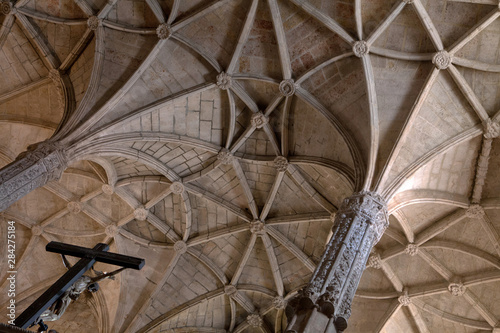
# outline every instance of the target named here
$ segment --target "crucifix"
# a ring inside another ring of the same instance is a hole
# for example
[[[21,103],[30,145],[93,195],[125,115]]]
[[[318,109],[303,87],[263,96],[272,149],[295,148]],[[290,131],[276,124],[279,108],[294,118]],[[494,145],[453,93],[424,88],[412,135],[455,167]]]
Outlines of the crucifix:
[[[96,261],[114,265],[122,267],[120,269],[110,274],[102,274],[100,279],[94,280],[95,281],[101,280],[115,274],[124,269],[129,268],[139,270],[146,264],[144,259],[107,252],[109,249],[109,245],[100,243],[91,249],[73,245],[51,241],[46,247],[47,251],[61,254],[68,271],[60,278],[36,300],[16,319],[14,326],[25,329],[39,323],[40,318],[49,315],[45,311],[54,304],[67,296],[68,289],[72,290],[76,288],[76,293],[80,293],[87,289],[92,283],[92,279],[83,274],[92,267]],[[71,267],[63,255],[68,255],[81,258],[76,264]]]

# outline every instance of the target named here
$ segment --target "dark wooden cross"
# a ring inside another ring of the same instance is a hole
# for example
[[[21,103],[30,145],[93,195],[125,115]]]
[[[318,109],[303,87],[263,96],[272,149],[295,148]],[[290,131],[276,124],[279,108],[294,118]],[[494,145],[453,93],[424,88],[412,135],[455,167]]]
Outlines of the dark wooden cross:
[[[109,245],[100,243],[91,249],[58,242],[50,242],[46,247],[46,251],[82,258],[25,310],[20,316],[15,319],[15,326],[25,329],[34,324],[41,314],[55,302],[58,298],[62,296],[67,289],[88,270],[93,266],[96,261],[132,269],[140,270],[145,265],[145,260],[143,259],[107,252],[109,249]]]

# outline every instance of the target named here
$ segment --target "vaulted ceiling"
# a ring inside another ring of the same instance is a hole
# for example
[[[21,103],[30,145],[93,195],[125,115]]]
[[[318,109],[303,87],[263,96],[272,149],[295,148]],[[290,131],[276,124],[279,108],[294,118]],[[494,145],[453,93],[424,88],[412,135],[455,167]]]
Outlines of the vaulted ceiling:
[[[17,221],[18,304],[22,310],[66,270],[56,255],[44,252],[45,243],[54,240],[92,247],[99,242],[108,243],[114,251],[147,259],[142,271],[127,270],[115,279],[103,281],[99,293],[84,296],[69,308],[61,320],[48,325],[60,332],[283,332],[286,322],[283,307],[307,282],[329,239],[332,219],[343,199],[360,190],[373,190],[386,197],[391,215],[389,228],[373,250],[360,283],[347,332],[500,332],[500,149],[500,5],[498,0],[212,0],[22,0],[0,3],[0,166],[6,165],[31,144],[53,137],[65,145],[71,163],[60,179],[32,192],[1,213],[3,221]],[[98,265],[97,269],[111,271],[112,266]],[[6,246],[1,246],[0,254],[6,259]],[[0,296],[1,305],[8,301],[5,293]],[[5,227],[0,243],[5,244]],[[0,271],[6,272],[4,259]]]

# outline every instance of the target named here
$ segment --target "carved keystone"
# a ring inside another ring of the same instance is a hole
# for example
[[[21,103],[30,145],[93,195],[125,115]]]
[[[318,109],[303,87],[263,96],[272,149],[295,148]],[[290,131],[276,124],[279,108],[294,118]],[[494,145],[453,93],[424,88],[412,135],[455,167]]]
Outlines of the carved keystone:
[[[134,210],[134,218],[137,220],[142,221],[146,220],[147,217],[149,212],[145,208],[141,207]]]
[[[381,269],[382,267],[382,261],[380,255],[376,252],[374,252],[370,254],[366,267],[370,267],[376,269]]]
[[[113,224],[106,226],[105,231],[106,235],[110,237],[114,237],[118,234],[119,230],[119,227],[117,225]]]
[[[487,139],[493,139],[499,137],[500,133],[500,124],[497,122],[492,121],[491,119],[487,119],[487,120],[484,124],[484,137]]]
[[[224,292],[227,296],[232,297],[236,294],[238,290],[237,289],[234,285],[227,285],[225,286],[224,287]]]
[[[450,283],[448,287],[449,292],[454,296],[461,296],[465,293],[466,289],[466,287],[462,284],[464,283],[460,283],[452,282],[454,283]]]
[[[285,299],[281,296],[277,296],[275,297],[274,297],[272,302],[273,306],[275,309],[280,310],[285,309],[287,301],[286,303]]]
[[[185,189],[184,185],[180,182],[176,182],[178,181],[171,183],[170,190],[175,194],[182,194],[185,190]]]
[[[221,72],[216,78],[217,79],[216,84],[220,89],[225,90],[226,90],[231,86],[232,80],[231,76],[225,72]]]
[[[466,216],[471,219],[481,219],[485,214],[484,209],[478,204],[471,204],[467,210],[466,212]]]
[[[258,129],[259,129],[265,126],[269,121],[268,117],[267,117],[260,111],[252,115],[251,120],[251,124],[257,128]]]
[[[418,245],[411,243],[410,243],[406,246],[405,251],[405,253],[411,256],[413,256],[417,255],[419,250]]]
[[[255,327],[257,328],[262,326],[263,324],[263,319],[258,314],[254,313],[247,316],[247,321],[250,326]]]
[[[31,230],[32,235],[36,236],[40,236],[42,233],[43,232],[43,228],[41,227],[42,226],[36,225],[32,227]]]
[[[1,13],[5,15],[7,15],[11,13],[12,11],[13,15],[15,13],[15,9],[10,1],[2,1],[0,4]]]
[[[277,156],[274,160],[274,165],[278,172],[285,172],[287,169],[289,164],[287,158],[283,156]]]
[[[279,90],[282,95],[288,97],[288,96],[292,96],[295,93],[296,87],[293,79],[290,79],[281,81],[279,86]]]
[[[217,158],[221,163],[225,165],[231,165],[234,157],[233,155],[228,149],[224,148],[218,153]]]
[[[114,187],[108,184],[103,184],[101,188],[104,194],[108,195],[112,195],[114,192]]]
[[[367,45],[366,41],[356,41],[353,46],[353,50],[354,54],[358,57],[361,57],[367,54],[368,54],[369,50],[368,43]]]
[[[98,26],[99,26],[100,22],[99,18],[95,16],[90,16],[87,21],[87,25],[89,28],[90,29],[94,31],[97,30]]]
[[[80,202],[72,201],[73,202],[68,202],[67,207],[68,211],[73,214],[77,214],[81,211],[82,207],[81,203]]]
[[[450,54],[446,51],[444,50],[436,53],[433,57],[432,62],[439,70],[443,70],[449,67],[450,63],[451,65],[452,58]]]
[[[170,27],[168,24],[162,23],[157,27],[156,31],[158,38],[163,40],[167,39],[171,36],[172,32]]]
[[[186,253],[187,251],[187,245],[184,241],[180,240],[174,243],[174,249],[177,253],[182,254]]]
[[[258,220],[253,220],[255,221],[250,222],[250,226],[249,229],[252,234],[262,235],[264,233],[265,229],[265,225],[262,221]]]
[[[398,297],[398,300],[402,306],[408,306],[412,303],[411,299],[408,295],[407,291],[406,291]]]

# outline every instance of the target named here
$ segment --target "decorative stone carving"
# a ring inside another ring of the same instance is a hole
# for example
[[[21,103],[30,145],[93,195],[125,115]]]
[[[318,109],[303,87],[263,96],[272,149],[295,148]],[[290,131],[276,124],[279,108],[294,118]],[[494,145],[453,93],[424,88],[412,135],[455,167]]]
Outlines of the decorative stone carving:
[[[335,212],[334,212],[330,214],[330,222],[331,220],[334,224],[335,222],[337,213]]]
[[[80,213],[82,208],[82,204],[79,202],[73,201],[67,203],[67,207],[68,211],[72,214],[76,214]]]
[[[282,296],[276,296],[275,298],[274,296],[272,303],[274,308],[278,310],[280,310],[285,309],[286,305],[286,301],[285,300]]]
[[[172,33],[171,28],[168,24],[162,23],[157,27],[156,31],[158,38],[164,40],[169,38],[170,37]]]
[[[220,89],[225,90],[226,90],[231,86],[232,80],[231,76],[225,72],[221,72],[216,78],[217,79],[216,84]]]
[[[405,253],[411,256],[413,256],[417,255],[419,250],[418,245],[412,243],[408,243],[405,249]]]
[[[177,253],[182,254],[186,253],[187,251],[187,245],[184,241],[180,240],[178,241],[176,241],[174,245],[174,249]]]
[[[137,220],[142,221],[146,220],[149,213],[149,211],[143,207],[141,207],[134,210],[134,218]]]
[[[228,149],[224,148],[218,153],[217,158],[221,163],[225,165],[229,165],[232,164],[234,157],[233,155]]]
[[[237,288],[233,285],[228,285],[224,286],[224,292],[227,296],[232,297],[238,292]]]
[[[14,15],[13,9],[14,11],[15,9],[10,1],[2,1],[0,4],[1,13],[5,15],[7,15],[11,13],[11,11]]]
[[[279,90],[282,95],[288,97],[288,96],[292,96],[295,93],[296,87],[293,79],[290,79],[281,81],[279,86]]]
[[[285,172],[287,169],[289,164],[287,158],[283,156],[277,156],[274,160],[274,165],[278,172]]]
[[[336,215],[335,224],[333,228],[333,234],[317,267],[308,285],[299,292],[298,296],[289,301],[286,312],[289,324],[286,330],[307,331],[308,329],[326,331],[326,327],[314,327],[317,316],[325,316],[332,319],[338,330],[343,330],[347,325],[347,320],[351,313],[351,303],[358,285],[368,257],[372,248],[379,240],[389,223],[386,202],[376,193],[363,191],[346,198]],[[319,310],[312,316],[314,307]]]
[[[382,261],[380,255],[376,252],[374,252],[370,254],[366,267],[370,267],[376,269],[381,269],[382,267]]]
[[[263,320],[259,314],[254,313],[247,316],[247,321],[250,326],[255,327],[257,328],[262,326],[263,324]]]
[[[497,122],[492,121],[491,119],[487,119],[487,120],[484,124],[484,137],[487,139],[493,139],[499,137],[500,133],[500,124]]]
[[[454,296],[461,296],[465,293],[466,289],[466,287],[462,284],[464,283],[458,283],[452,282],[454,283],[450,283],[448,287],[449,292]]]
[[[403,294],[398,297],[398,299],[399,303],[403,306],[409,306],[412,302],[410,297],[409,297],[407,292],[405,291]]]
[[[262,221],[258,220],[255,220],[251,222],[250,223],[249,229],[252,234],[262,235],[265,231],[265,225]]]
[[[450,54],[447,51],[443,50],[436,53],[433,57],[432,62],[438,69],[443,70],[449,67],[450,63],[451,65],[452,58]]]
[[[103,184],[101,188],[104,194],[108,195],[112,195],[114,192],[114,187],[108,184]]]
[[[367,45],[366,41],[356,41],[353,46],[353,50],[354,54],[358,57],[361,57],[367,54],[368,54],[369,50],[368,43]]]
[[[182,194],[185,190],[185,189],[184,185],[180,182],[176,182],[178,181],[171,183],[170,190],[175,194]]]
[[[31,228],[31,232],[33,236],[40,236],[42,234],[43,230],[42,226],[36,225]]]
[[[402,0],[407,4],[412,4],[413,2],[413,0]]]
[[[259,112],[253,114],[251,118],[251,124],[258,129],[259,129],[265,126],[269,121],[268,117],[266,117],[263,113],[259,111]]]
[[[90,16],[87,21],[87,24],[88,28],[94,31],[99,27],[100,23],[100,21],[98,17],[94,16]]]
[[[471,204],[467,210],[466,212],[466,216],[471,219],[481,219],[485,214],[484,209],[478,204]]]
[[[111,224],[107,226],[106,225],[105,232],[108,237],[115,237],[119,232],[119,227],[115,224]]]

